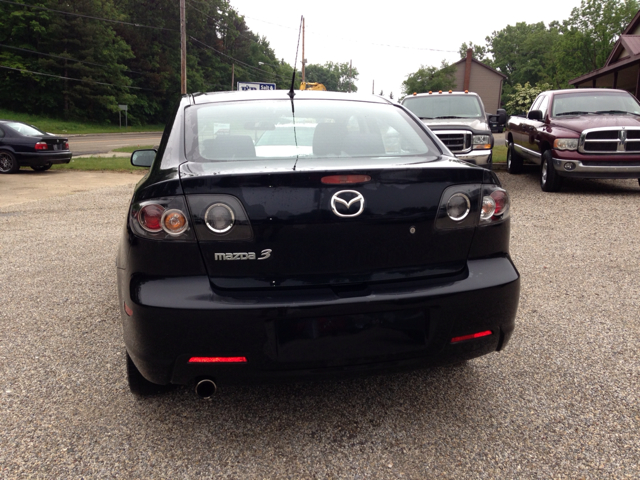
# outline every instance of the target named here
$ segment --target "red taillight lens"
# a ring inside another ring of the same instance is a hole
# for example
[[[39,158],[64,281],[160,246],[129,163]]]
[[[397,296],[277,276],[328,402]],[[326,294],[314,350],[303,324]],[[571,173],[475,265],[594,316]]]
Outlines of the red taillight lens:
[[[325,184],[335,185],[363,183],[371,181],[371,177],[367,175],[334,175],[332,176],[326,176],[321,179],[322,183]]]
[[[47,150],[48,148],[48,147],[47,143],[43,142],[37,142],[35,145],[35,150]]]
[[[247,363],[246,357],[191,357],[188,363]]]
[[[503,214],[506,210],[508,206],[508,200],[507,193],[502,190],[497,190],[493,192],[492,191],[491,196],[495,202],[495,210],[494,215],[499,216]]]
[[[64,145],[64,149],[69,150],[70,148],[69,144],[67,141]]]
[[[463,341],[468,340],[479,338],[492,335],[492,331],[488,330],[486,331],[480,332],[468,335],[461,336],[457,337],[453,337],[451,340],[451,343],[458,343]]]
[[[143,207],[138,214],[138,221],[142,228],[150,232],[158,232],[162,230],[161,220],[165,209],[161,205],[155,204],[150,204]]]

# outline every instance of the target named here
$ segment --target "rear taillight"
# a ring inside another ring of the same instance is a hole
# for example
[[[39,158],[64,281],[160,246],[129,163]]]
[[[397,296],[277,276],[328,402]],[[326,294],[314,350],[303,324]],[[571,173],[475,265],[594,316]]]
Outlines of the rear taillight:
[[[142,228],[147,231],[153,233],[159,232],[162,230],[161,221],[165,209],[160,205],[154,203],[143,206],[138,213],[138,221]]]
[[[253,231],[247,214],[240,200],[236,196],[220,194],[221,195],[188,195],[187,200],[193,219],[195,233],[199,240],[210,241],[249,241],[253,239]]]
[[[69,150],[70,148],[69,143],[67,142],[65,142],[64,147],[65,150]]]
[[[494,184],[463,184],[449,187],[444,191],[440,201],[436,221],[436,228],[442,230],[475,227],[503,221],[509,217],[509,197],[505,190]]]
[[[503,220],[509,217],[509,207],[510,203],[507,191],[495,185],[485,185],[483,188],[483,194],[481,211],[480,216],[480,223],[484,224]]]
[[[129,224],[134,233],[140,236],[160,240],[168,239],[191,240],[195,240],[194,235],[189,223],[186,204],[183,197],[165,197],[157,199],[132,204]]]
[[[48,147],[47,143],[43,142],[37,142],[35,145],[35,150],[47,150],[48,148]]]

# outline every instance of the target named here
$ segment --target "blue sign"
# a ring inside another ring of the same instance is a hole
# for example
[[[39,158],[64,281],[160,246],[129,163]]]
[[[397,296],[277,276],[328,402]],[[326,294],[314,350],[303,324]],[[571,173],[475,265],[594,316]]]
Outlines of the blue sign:
[[[250,82],[237,82],[237,88],[239,91],[260,90],[276,90],[276,83]]]

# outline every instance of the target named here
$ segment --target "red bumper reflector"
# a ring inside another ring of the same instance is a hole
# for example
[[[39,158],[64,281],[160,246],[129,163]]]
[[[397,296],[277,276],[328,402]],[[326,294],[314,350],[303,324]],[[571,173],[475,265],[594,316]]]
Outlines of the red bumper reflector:
[[[246,357],[191,357],[188,363],[247,363]]]
[[[321,179],[322,183],[325,184],[336,185],[361,183],[365,183],[371,181],[371,177],[367,175],[334,175],[332,176],[326,176]]]
[[[483,337],[488,336],[492,334],[492,331],[489,330],[481,332],[457,337],[453,337],[451,340],[451,343],[456,343],[464,341]]]
[[[124,309],[126,313],[128,316],[132,316],[133,312],[131,308],[125,303],[124,304]]]

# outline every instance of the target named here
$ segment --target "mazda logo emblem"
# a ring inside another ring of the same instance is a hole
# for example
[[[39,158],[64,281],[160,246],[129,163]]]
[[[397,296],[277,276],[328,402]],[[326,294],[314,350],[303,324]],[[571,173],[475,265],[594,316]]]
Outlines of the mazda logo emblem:
[[[340,217],[355,217],[359,215],[363,212],[365,200],[361,193],[353,190],[343,190],[334,194],[331,199],[331,207],[334,214]],[[337,204],[344,205],[344,213],[338,212]],[[358,210],[354,213],[350,213],[354,204],[359,206]]]

